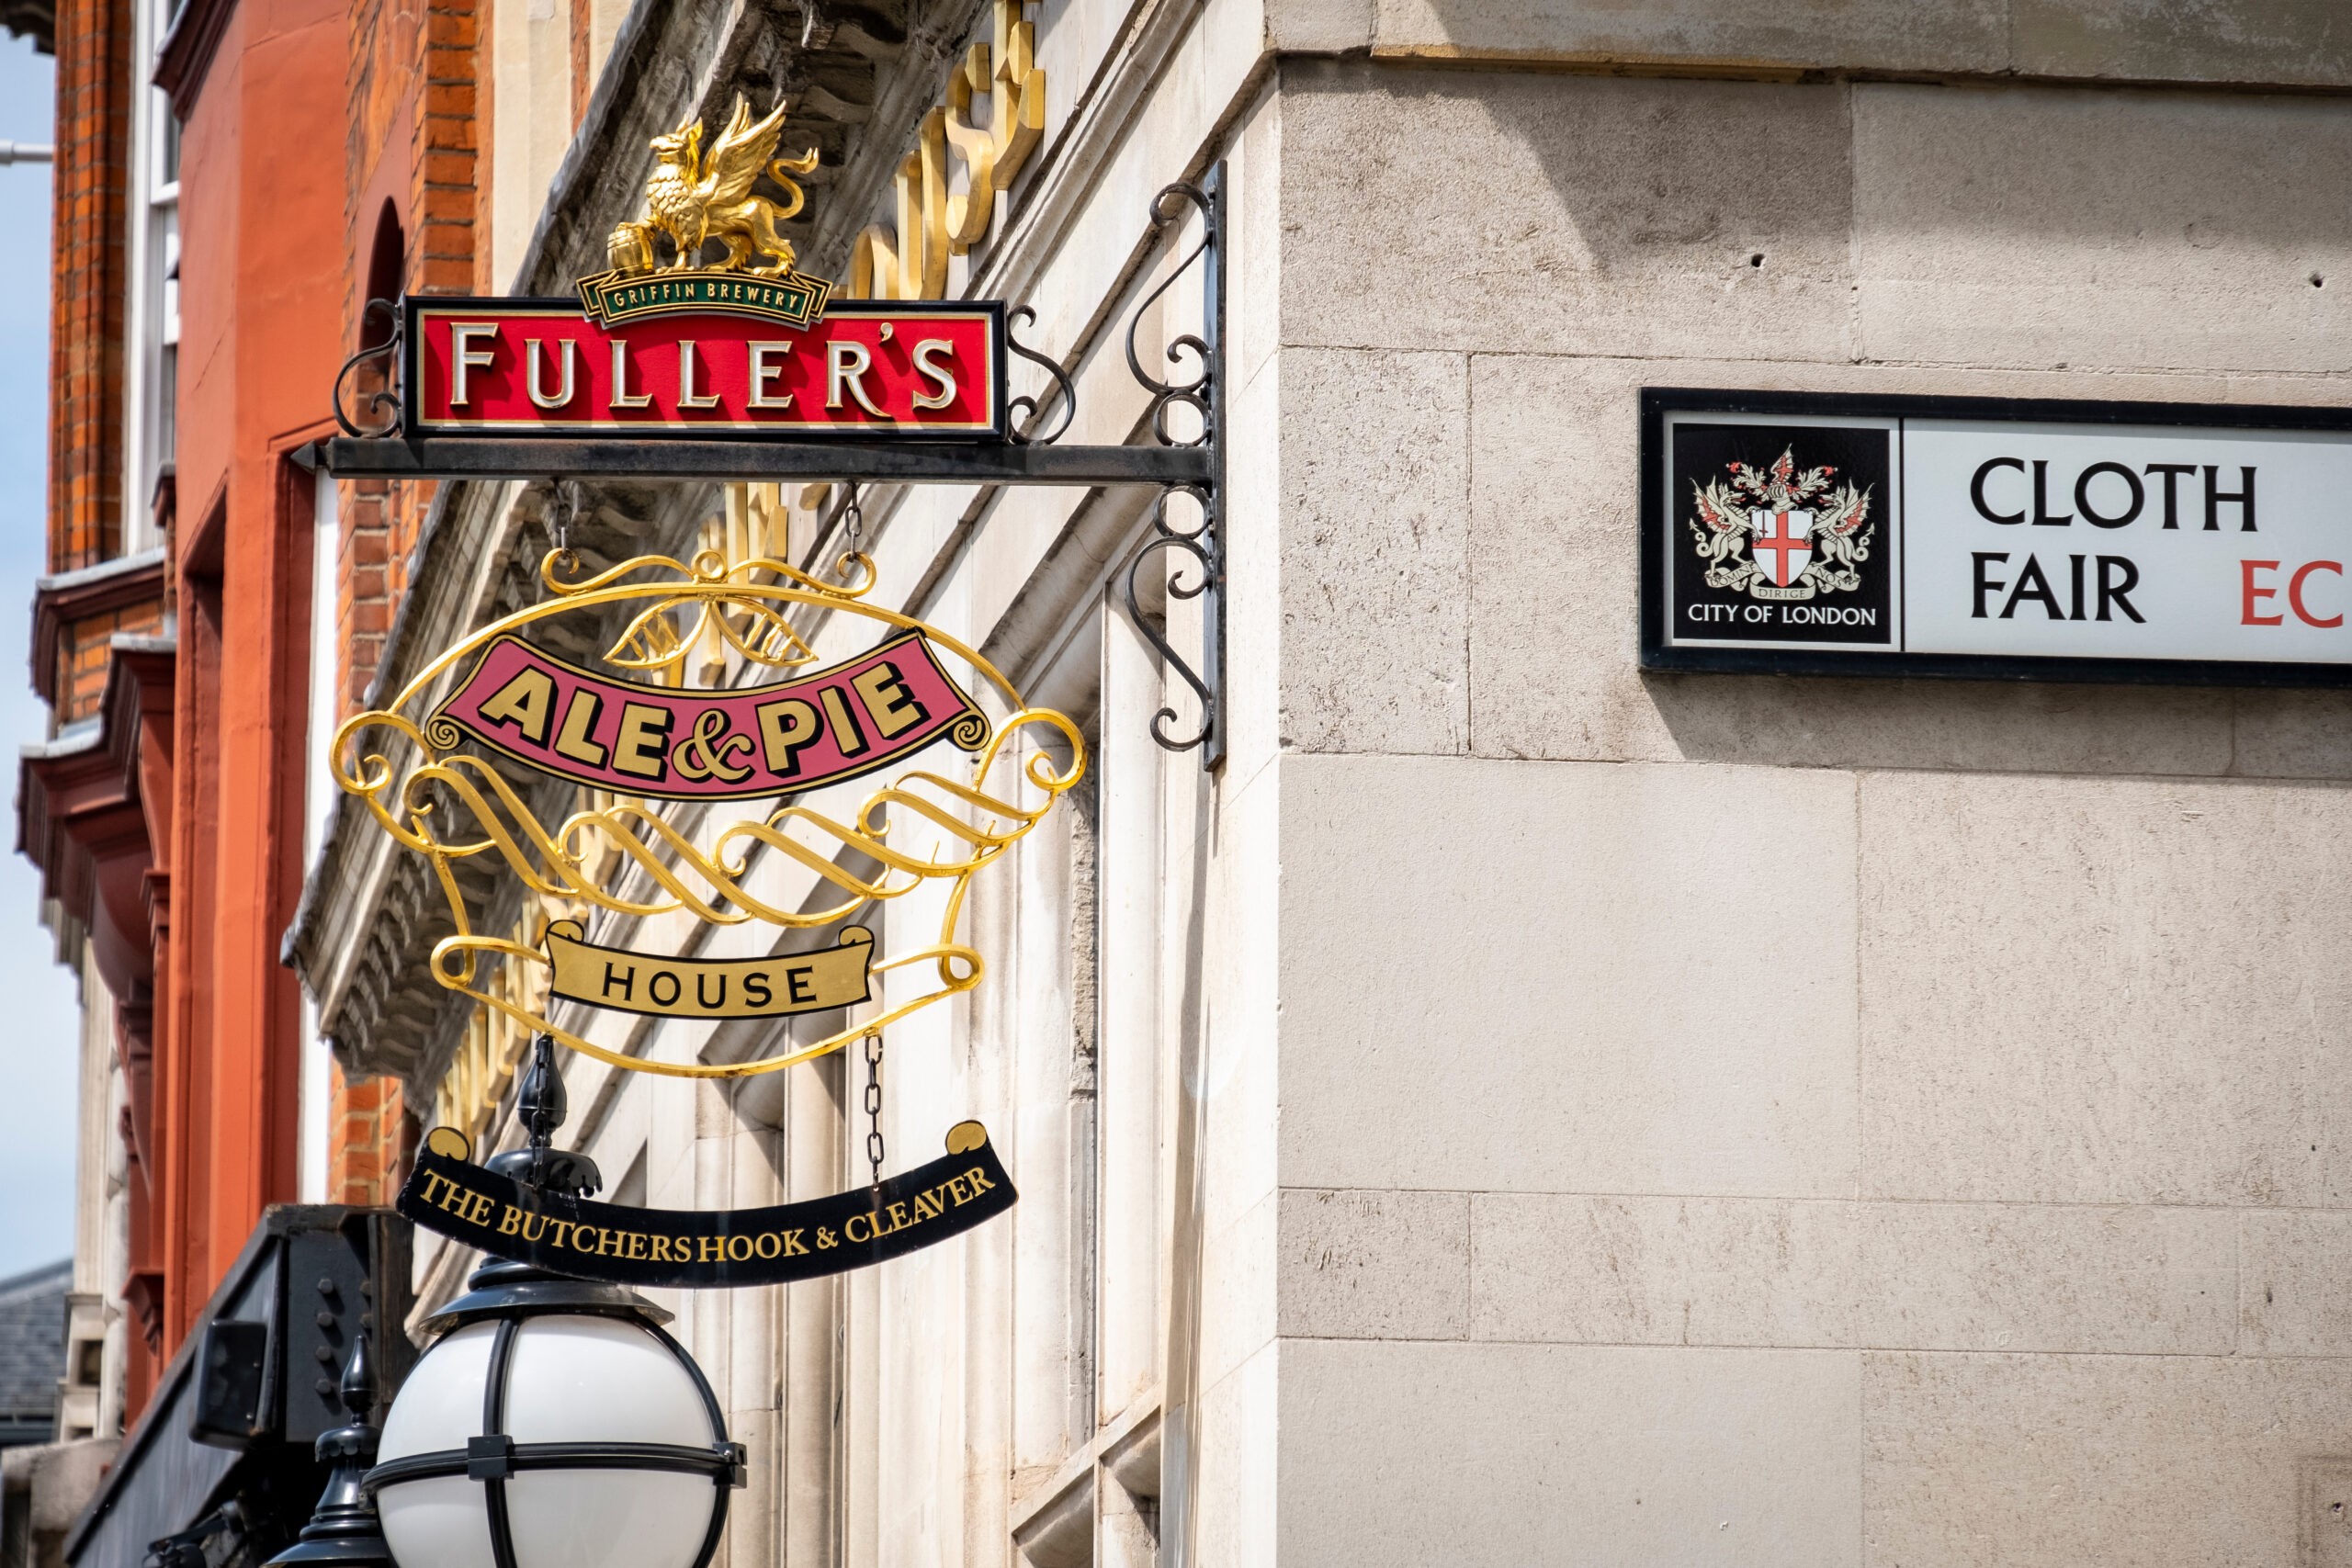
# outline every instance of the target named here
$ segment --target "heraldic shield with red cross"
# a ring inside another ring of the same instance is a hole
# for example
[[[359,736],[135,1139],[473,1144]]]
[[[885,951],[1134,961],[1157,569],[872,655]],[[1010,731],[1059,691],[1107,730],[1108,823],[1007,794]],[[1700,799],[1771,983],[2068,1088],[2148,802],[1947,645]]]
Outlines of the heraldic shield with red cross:
[[[1706,420],[1677,421],[1670,429],[1670,503],[1679,514],[1672,528],[1673,635],[1738,641],[1885,644],[1892,635],[1890,575],[1880,525],[1892,468],[1889,430]]]
[[[1748,523],[1754,536],[1751,547],[1759,561],[1766,562],[1766,571],[1773,585],[1786,589],[1798,581],[1813,556],[1811,535],[1815,516],[1810,510],[1751,508]]]

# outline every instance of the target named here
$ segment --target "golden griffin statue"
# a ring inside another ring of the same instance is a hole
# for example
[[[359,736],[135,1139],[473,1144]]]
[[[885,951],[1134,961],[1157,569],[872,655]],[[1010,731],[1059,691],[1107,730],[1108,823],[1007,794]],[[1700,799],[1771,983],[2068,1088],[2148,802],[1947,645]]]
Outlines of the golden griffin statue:
[[[702,147],[703,123],[699,118],[650,142],[658,163],[646,186],[646,215],[615,229],[608,240],[608,255],[615,271],[626,276],[651,272],[657,267],[656,235],[667,235],[674,251],[670,270],[698,270],[706,243],[717,240],[728,248],[717,269],[781,276],[792,273],[796,249],[777,231],[777,224],[800,211],[805,195],[790,175],[807,174],[818,164],[815,148],[798,158],[775,156],[786,108],[781,100],[767,117],[754,122],[745,98],[739,93],[728,128],[705,152]],[[752,194],[752,186],[763,169],[789,196],[784,206]],[[764,259],[766,265],[751,265],[754,255]]]

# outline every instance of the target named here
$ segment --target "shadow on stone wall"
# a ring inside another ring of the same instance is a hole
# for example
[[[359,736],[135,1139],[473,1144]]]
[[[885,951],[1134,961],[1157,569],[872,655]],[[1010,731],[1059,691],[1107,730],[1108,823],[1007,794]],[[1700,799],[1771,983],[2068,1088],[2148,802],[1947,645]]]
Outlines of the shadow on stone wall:
[[[2352,693],[2312,690],[2253,690],[1897,680],[1645,674],[1642,684],[1675,743],[1687,760],[1769,765],[2328,780],[2352,779]]]

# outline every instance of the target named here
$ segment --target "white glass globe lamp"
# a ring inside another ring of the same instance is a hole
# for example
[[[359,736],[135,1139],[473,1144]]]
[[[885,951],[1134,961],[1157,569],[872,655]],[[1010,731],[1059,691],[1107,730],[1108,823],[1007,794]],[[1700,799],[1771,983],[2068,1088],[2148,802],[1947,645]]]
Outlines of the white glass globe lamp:
[[[472,1274],[468,1292],[424,1324],[441,1336],[419,1359],[385,1416],[374,1467],[366,1473],[386,1541],[398,1568],[707,1568],[723,1531],[730,1490],[743,1483],[743,1449],[729,1440],[718,1400],[695,1360],[662,1326],[670,1315],[626,1287],[571,1279],[525,1263],[493,1260]],[[495,1158],[492,1166],[548,1188],[594,1190],[597,1179],[591,1161],[547,1148],[546,1135],[561,1118],[561,1083],[543,1052],[518,1097],[534,1146]]]

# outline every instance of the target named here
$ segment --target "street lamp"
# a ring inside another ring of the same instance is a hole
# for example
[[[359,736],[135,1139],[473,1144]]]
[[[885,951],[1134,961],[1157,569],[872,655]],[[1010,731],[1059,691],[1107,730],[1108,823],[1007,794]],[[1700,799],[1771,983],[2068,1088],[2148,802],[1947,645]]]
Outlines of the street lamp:
[[[626,1287],[571,1279],[526,1263],[492,1260],[470,1276],[469,1291],[424,1324],[441,1336],[420,1359],[385,1417],[376,1466],[366,1474],[393,1559],[404,1568],[707,1568],[724,1528],[730,1488],[742,1484],[743,1448],[729,1440],[718,1399],[692,1357],[661,1326],[671,1315]],[[601,1182],[592,1160],[548,1146],[566,1106],[548,1037],[541,1035],[517,1100],[530,1146],[494,1157],[491,1168],[548,1190],[585,1196]]]

